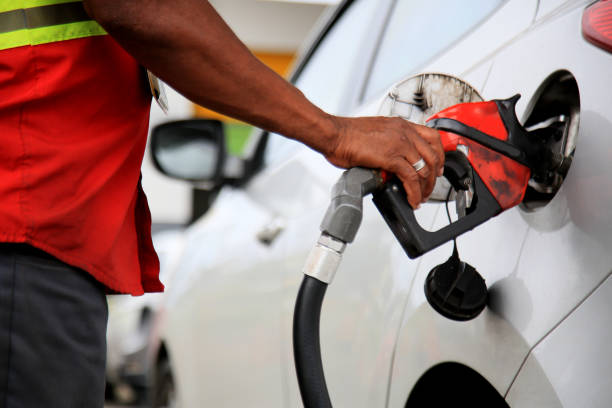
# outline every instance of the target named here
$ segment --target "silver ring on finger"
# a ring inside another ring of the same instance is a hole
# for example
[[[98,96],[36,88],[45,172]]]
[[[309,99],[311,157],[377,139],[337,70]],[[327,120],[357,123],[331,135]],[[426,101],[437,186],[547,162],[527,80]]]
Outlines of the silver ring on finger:
[[[413,169],[414,167],[415,172],[418,172],[424,168],[425,168],[426,164],[423,158],[421,158],[416,162],[412,164]]]

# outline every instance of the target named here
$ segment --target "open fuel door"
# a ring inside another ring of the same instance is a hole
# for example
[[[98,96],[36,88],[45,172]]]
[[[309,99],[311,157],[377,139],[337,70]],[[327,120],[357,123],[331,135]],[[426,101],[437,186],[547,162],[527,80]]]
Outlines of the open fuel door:
[[[461,80],[441,74],[422,74],[402,82],[392,89],[383,104],[383,113],[402,117],[438,129],[446,156],[444,175],[437,184],[435,198],[447,202],[448,225],[431,232],[421,226],[406,199],[406,194],[399,179],[392,177],[374,195],[374,202],[409,257],[416,258],[474,228],[503,212],[522,203],[528,186],[557,185],[569,164],[572,148],[566,145],[563,135],[567,124],[557,117],[536,120],[528,129],[519,122],[516,113],[516,104],[520,97],[519,93],[507,99],[484,101],[473,88]],[[477,316],[487,303],[487,290],[484,281],[474,268],[460,260],[455,242],[453,254],[446,262],[433,268],[426,280],[425,293],[430,304],[443,315],[454,320],[468,320]],[[448,202],[453,199],[456,204],[456,219],[451,218]]]
[[[423,126],[428,118],[441,111],[457,104],[471,102],[482,102],[483,98],[476,89],[466,82],[456,77],[438,73],[424,73],[409,78],[400,82],[392,88],[383,102],[379,112],[382,116],[397,116]],[[447,179],[439,176],[430,199],[436,201],[446,201],[451,187]],[[456,198],[451,192],[451,199]]]
[[[452,220],[449,212],[449,225],[434,231],[428,231],[421,227],[412,208],[407,203],[401,182],[393,177],[383,189],[374,194],[374,201],[409,257],[414,258],[472,229],[504,211],[522,203],[529,185],[551,194],[559,186],[569,166],[573,149],[564,136],[568,127],[565,116],[544,115],[544,119],[534,115],[530,116],[531,127],[525,128],[519,121],[516,114],[516,104],[520,97],[519,93],[506,99],[497,99],[484,102],[480,96],[469,84],[456,78],[441,74],[422,74],[404,81],[391,90],[383,104],[382,113],[401,117],[437,129],[446,155],[443,177],[439,178],[432,199],[446,201],[455,200],[457,220]]]

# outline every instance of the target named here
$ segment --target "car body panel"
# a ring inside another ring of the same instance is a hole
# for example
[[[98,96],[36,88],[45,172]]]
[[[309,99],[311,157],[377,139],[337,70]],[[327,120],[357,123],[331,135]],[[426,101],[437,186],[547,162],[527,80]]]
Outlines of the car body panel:
[[[535,21],[539,20],[543,18],[548,18],[552,14],[560,10],[562,7],[566,6],[570,7],[575,7],[576,1],[566,0],[538,0],[538,7],[535,19]],[[584,0],[583,3],[592,3],[592,0]]]
[[[466,72],[486,61],[490,61],[495,53],[516,39],[518,35],[529,28],[537,10],[537,2],[526,0],[506,1],[478,26],[469,32],[449,49],[419,70],[423,72],[446,72],[463,77]]]
[[[571,345],[571,337],[557,337],[553,346],[551,331],[594,290],[609,273],[612,258],[610,162],[610,100],[612,56],[586,42],[580,34],[580,17],[586,1],[540,3],[518,0],[506,2],[483,23],[419,70],[438,71],[460,77],[476,88],[486,99],[506,98],[520,91],[523,95],[517,110],[521,118],[549,74],[565,69],[573,74],[580,86],[581,114],[576,156],[565,183],[550,204],[532,213],[516,208],[505,212],[458,239],[461,257],[480,270],[490,288],[490,306],[477,318],[469,322],[454,322],[437,315],[424,300],[423,283],[430,269],[450,256],[453,244],[447,244],[415,260],[409,260],[368,197],[364,201],[364,219],[356,240],[348,247],[334,282],[328,289],[322,312],[321,339],[324,369],[332,400],[336,406],[368,407],[377,406],[403,407],[411,388],[429,368],[440,362],[457,361],[479,372],[503,397],[514,384],[508,399],[529,406],[523,392],[537,375],[543,401],[573,401],[558,389],[569,381],[549,371],[556,368],[545,357]],[[224,187],[210,211],[190,228],[186,236],[187,248],[167,300],[167,314],[163,335],[175,373],[182,406],[301,406],[291,347],[292,312],[304,262],[319,233],[318,227],[329,201],[329,193],[340,172],[316,153],[276,135],[267,166],[243,188]],[[360,69],[328,110],[341,112],[356,105],[366,70]],[[443,204],[427,203],[416,213],[422,226],[436,229],[448,223]],[[385,93],[360,104],[353,112],[363,115],[378,115]],[[368,31],[374,37],[382,24],[379,11]],[[260,242],[261,231],[279,230],[269,243]],[[372,51],[365,47],[354,57],[366,64]],[[584,350],[581,362],[589,362],[598,350]],[[596,332],[595,322],[580,329]]]
[[[516,269],[515,277],[523,280],[531,306],[530,314],[509,304],[502,304],[499,313],[521,331],[523,337],[532,346],[550,330],[609,273],[612,255],[609,250],[612,239],[609,228],[612,224],[612,216],[609,211],[612,183],[607,175],[612,170],[609,160],[609,152],[612,142],[604,129],[610,129],[612,122],[602,117],[610,114],[612,78],[608,73],[612,62],[612,56],[586,42],[580,35],[581,4],[564,15],[559,15],[556,23],[536,26],[530,33],[497,57],[485,93],[488,97],[511,92],[510,88],[520,80],[525,96],[524,107],[540,85],[552,71],[566,70],[573,74],[579,86],[581,113],[575,157],[564,184],[551,202],[545,207],[534,212],[527,212],[520,209],[512,210],[521,216],[516,222],[529,229]],[[465,255],[475,255],[481,249],[473,243],[487,241],[485,236],[475,234],[470,243],[465,244]],[[503,236],[504,224],[493,219],[486,227],[490,229],[487,236]],[[512,61],[536,59],[542,62],[521,67]],[[564,51],[571,48],[581,58],[569,58]],[[517,302],[516,306],[523,310],[527,302]],[[512,68],[502,72],[495,69],[505,66]],[[513,297],[513,291],[508,291],[505,297]],[[528,300],[519,294],[518,299]]]
[[[167,302],[167,311],[181,310],[181,313],[167,313],[164,334],[165,342],[174,370],[180,401],[185,406],[234,406],[240,405],[247,401],[269,400],[271,406],[281,406],[281,396],[278,381],[280,364],[278,350],[267,345],[277,343],[279,290],[282,282],[278,268],[279,257],[274,255],[274,248],[250,244],[259,228],[269,220],[269,213],[255,203],[241,190],[223,191],[217,199],[221,205],[214,205],[200,222],[202,228],[192,228],[183,264],[179,266],[181,273]],[[235,248],[235,252],[224,251],[225,245]],[[221,273],[210,274],[215,269]]]
[[[583,407],[602,408],[610,406],[610,390],[612,386],[612,374],[610,367],[612,356],[609,345],[609,332],[612,325],[612,315],[608,313],[610,300],[612,296],[612,279],[608,276],[603,283],[570,315],[565,319],[545,338],[535,347],[509,392],[507,399],[512,406],[537,407]],[[550,384],[541,384],[545,380]],[[549,405],[535,405],[545,403]]]
[[[567,70],[575,76],[580,87],[581,107],[579,135],[575,158],[565,183],[552,201],[546,206],[534,212],[527,212],[517,208],[509,210],[458,239],[461,257],[478,268],[485,278],[490,289],[489,308],[473,322],[463,323],[455,331],[453,321],[441,326],[434,324],[440,316],[431,316],[422,294],[422,284],[429,270],[443,259],[442,250],[447,257],[452,249],[450,245],[423,256],[415,290],[419,293],[411,293],[394,366],[391,406],[403,406],[409,391],[423,371],[447,359],[457,362],[458,341],[463,345],[459,362],[477,370],[503,395],[508,391],[515,371],[520,367],[530,350],[548,333],[608,275],[612,261],[609,229],[612,224],[610,213],[603,208],[603,203],[610,203],[609,156],[612,140],[598,129],[612,129],[612,124],[601,116],[610,110],[611,76],[599,70],[610,69],[611,56],[585,42],[580,34],[581,2],[576,3],[557,14],[555,24],[538,24],[497,53],[486,86],[482,91],[486,99],[507,97],[519,91],[524,95],[517,109],[520,117],[538,88],[553,71]],[[436,354],[428,358],[427,336],[437,339]],[[441,226],[447,223],[445,214],[439,213],[436,223]],[[578,53],[581,58],[567,58],[566,48]],[[423,327],[428,328],[427,334],[413,333]],[[505,323],[493,330],[490,325],[500,321]],[[600,79],[599,83],[588,79],[594,75]],[[607,355],[607,361],[612,362],[612,356]]]

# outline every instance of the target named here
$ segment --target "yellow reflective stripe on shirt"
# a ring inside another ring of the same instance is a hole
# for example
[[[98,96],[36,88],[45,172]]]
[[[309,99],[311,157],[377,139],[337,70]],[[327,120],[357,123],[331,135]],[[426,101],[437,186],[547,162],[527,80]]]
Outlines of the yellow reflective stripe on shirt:
[[[80,38],[101,35],[105,35],[106,31],[96,22],[92,20],[90,21],[72,23],[54,26],[44,27],[29,30],[30,34],[30,44],[35,45]],[[0,48],[2,47],[0,39]]]
[[[96,22],[88,18],[84,11],[80,2],[58,0],[52,5],[47,4],[35,8],[10,10],[4,14],[11,16],[10,24],[4,28],[9,32],[3,32],[0,26],[0,50],[29,45],[37,45],[92,36],[105,35],[106,31]],[[24,23],[20,23],[20,19],[15,19],[15,12],[19,18],[19,10],[24,12]],[[31,0],[26,3],[34,3],[41,4],[50,0]],[[18,29],[20,24],[28,24],[29,28]]]
[[[21,30],[0,34],[0,50],[18,47],[28,45],[30,45],[30,41],[29,37],[28,30],[24,29]]]
[[[2,12],[20,9],[24,9],[43,6],[73,2],[76,0],[0,0],[0,12]]]

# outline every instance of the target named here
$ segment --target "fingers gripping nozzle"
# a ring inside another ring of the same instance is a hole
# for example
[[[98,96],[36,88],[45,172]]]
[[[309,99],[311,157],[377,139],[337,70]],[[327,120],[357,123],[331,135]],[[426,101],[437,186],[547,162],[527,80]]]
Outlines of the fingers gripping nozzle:
[[[488,190],[478,175],[466,161],[465,156],[459,152],[447,153],[444,169],[444,175],[456,191],[471,189],[474,197],[465,216],[450,224],[436,231],[427,231],[420,226],[411,207],[406,200],[406,194],[400,181],[394,177],[381,189],[374,193],[373,200],[388,225],[409,257],[416,258],[482,223],[501,212],[500,206]]]

